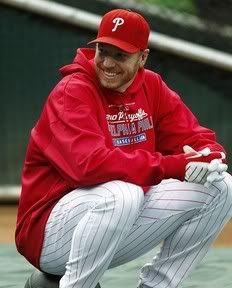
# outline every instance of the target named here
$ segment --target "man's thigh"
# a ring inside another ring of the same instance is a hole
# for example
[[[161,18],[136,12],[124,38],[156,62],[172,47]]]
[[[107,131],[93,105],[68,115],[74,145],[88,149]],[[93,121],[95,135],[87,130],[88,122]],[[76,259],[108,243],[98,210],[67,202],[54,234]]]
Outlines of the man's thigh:
[[[91,222],[96,231],[99,233],[102,238],[105,234],[104,232],[109,226],[112,230],[116,224],[119,226],[121,222],[126,222],[134,213],[136,218],[139,212],[139,207],[143,204],[144,195],[141,188],[132,184],[120,181],[114,181],[90,187],[74,190],[66,195],[57,203],[53,209],[46,225],[44,241],[41,256],[41,268],[47,272],[57,274],[63,274],[65,270],[65,265],[69,258],[72,244],[74,241],[80,244],[82,242],[83,234],[89,234],[86,224]],[[94,243],[97,244],[96,238]],[[77,239],[74,239],[74,234]]]
[[[183,223],[192,217],[201,209],[207,206],[217,195],[219,191],[211,191],[204,187],[203,185],[185,182],[174,179],[167,179],[169,180],[164,180],[159,184],[150,188],[150,189],[145,195],[143,204],[138,218],[127,237],[120,245],[111,264],[111,268],[117,266],[132,260],[144,254],[156,246],[165,239]]]

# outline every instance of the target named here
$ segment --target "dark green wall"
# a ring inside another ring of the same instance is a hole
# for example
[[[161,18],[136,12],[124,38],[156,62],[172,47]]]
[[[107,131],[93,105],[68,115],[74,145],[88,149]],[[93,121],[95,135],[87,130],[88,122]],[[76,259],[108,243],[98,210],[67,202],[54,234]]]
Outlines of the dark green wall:
[[[0,109],[1,117],[0,126],[1,134],[0,149],[1,153],[0,160],[0,184],[16,184],[20,182],[20,174],[26,147],[30,131],[40,113],[43,104],[49,92],[60,78],[58,70],[61,66],[71,62],[78,47],[85,47],[87,42],[95,36],[92,32],[60,23],[52,20],[0,5],[0,68],[1,102]],[[169,85],[178,92],[199,118],[201,123],[217,131],[219,141],[225,146],[230,154],[232,153],[232,122],[231,109],[232,105],[231,90],[231,73],[226,72],[170,55],[152,50],[147,66],[159,72]]]

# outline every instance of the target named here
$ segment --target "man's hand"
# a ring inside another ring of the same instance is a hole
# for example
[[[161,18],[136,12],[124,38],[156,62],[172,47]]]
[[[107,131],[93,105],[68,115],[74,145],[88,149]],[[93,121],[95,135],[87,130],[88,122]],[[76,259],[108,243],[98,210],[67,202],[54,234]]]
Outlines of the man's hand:
[[[204,186],[208,188],[213,182],[218,182],[222,181],[225,177],[225,172],[227,171],[228,167],[226,164],[222,163],[221,162],[219,159],[216,159],[212,160],[208,167],[209,175],[207,176],[207,180],[204,185]]]
[[[208,163],[200,162],[191,162],[186,165],[185,180],[185,181],[190,182],[198,183],[201,184],[205,184],[206,181],[209,174],[208,169]]]
[[[186,166],[185,181],[203,184],[207,187],[214,182],[223,181],[225,172],[229,166],[221,162],[226,158],[224,152],[211,152],[209,148],[204,148],[203,150],[199,151],[194,150],[192,147],[186,145],[182,148],[186,155],[186,159],[190,162]]]

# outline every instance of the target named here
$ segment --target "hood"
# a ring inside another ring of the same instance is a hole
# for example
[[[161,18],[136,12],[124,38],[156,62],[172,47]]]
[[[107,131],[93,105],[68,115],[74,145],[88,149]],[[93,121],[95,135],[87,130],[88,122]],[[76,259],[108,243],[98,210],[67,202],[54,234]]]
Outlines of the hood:
[[[95,53],[95,49],[87,48],[79,48],[81,49],[77,49],[77,53],[74,59],[72,64],[70,64],[66,65],[59,69],[60,72],[63,77],[64,77],[73,73],[79,72],[84,73],[91,76],[91,77],[95,75],[95,72],[93,66],[93,60]]]
[[[79,72],[86,75],[90,80],[96,82],[97,80],[93,63],[93,61],[95,53],[95,49],[89,48],[79,48],[75,57],[72,64],[69,64],[64,66],[60,69],[59,70],[62,76],[64,77],[73,73]],[[122,93],[116,91],[110,90],[110,94],[112,95],[117,94],[132,94],[136,92],[142,85],[144,80],[145,71],[144,68],[140,68],[132,84],[128,87],[126,91]],[[103,91],[107,92],[108,89],[102,88]]]

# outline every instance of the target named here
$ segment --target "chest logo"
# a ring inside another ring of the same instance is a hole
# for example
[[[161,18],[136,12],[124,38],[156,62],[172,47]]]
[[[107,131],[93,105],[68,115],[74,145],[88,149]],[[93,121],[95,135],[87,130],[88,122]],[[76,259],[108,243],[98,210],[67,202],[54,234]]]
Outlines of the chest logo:
[[[110,133],[112,137],[114,147],[115,146],[121,146],[134,144],[147,141],[147,134],[148,130],[153,129],[153,121],[152,116],[147,113],[141,107],[135,113],[131,113],[120,111],[118,113],[106,114],[106,119],[108,123],[108,128]]]

